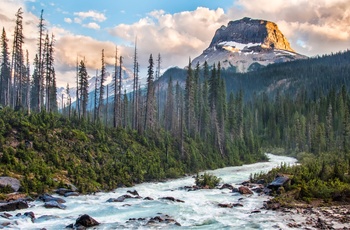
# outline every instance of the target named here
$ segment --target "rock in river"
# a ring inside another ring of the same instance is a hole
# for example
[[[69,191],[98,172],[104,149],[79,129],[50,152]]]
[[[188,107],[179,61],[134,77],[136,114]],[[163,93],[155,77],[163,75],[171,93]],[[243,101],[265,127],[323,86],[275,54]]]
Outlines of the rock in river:
[[[47,208],[55,208],[62,209],[66,209],[66,206],[62,204],[52,200],[52,201],[45,202],[44,207]]]
[[[253,193],[248,187],[244,186],[240,186],[238,190],[239,190],[239,193],[243,194],[241,195],[253,194]]]
[[[99,225],[100,223],[98,222],[94,219],[88,215],[86,214],[85,214],[81,216],[76,220],[75,226],[77,227],[78,226],[91,227]]]
[[[4,203],[0,203],[0,210],[1,212],[8,211],[13,211],[19,209],[25,209],[29,207],[26,201],[22,200],[14,200],[16,201],[12,201]]]

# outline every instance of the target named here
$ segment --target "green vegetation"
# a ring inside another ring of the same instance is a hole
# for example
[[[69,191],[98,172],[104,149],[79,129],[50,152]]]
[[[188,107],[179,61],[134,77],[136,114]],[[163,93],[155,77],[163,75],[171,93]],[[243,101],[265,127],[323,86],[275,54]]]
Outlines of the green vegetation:
[[[214,175],[208,173],[204,173],[204,174],[199,176],[198,173],[195,179],[195,183],[197,187],[198,186],[202,188],[207,188],[211,189],[215,188],[220,182],[222,180]]]
[[[316,157],[311,154],[301,154],[304,156],[300,156],[301,164],[294,166],[290,166],[283,164],[279,167],[276,168],[265,174],[257,174],[253,176],[253,180],[265,179],[267,181],[272,181],[277,174],[282,174],[290,176],[291,183],[284,187],[286,193],[279,196],[278,200],[282,202],[288,201],[286,199],[290,198],[302,201],[309,202],[313,201],[315,199],[321,199],[325,204],[335,201],[350,202],[350,189],[349,162],[345,162],[342,157],[332,153],[327,153]]]
[[[42,193],[67,184],[73,184],[79,188],[80,192],[84,193],[102,190],[110,190],[120,186],[127,186],[145,181],[159,180],[165,178],[173,178],[181,176],[187,173],[194,173],[204,169],[221,167],[243,161],[244,159],[218,157],[217,151],[205,143],[188,138],[185,139],[183,147],[183,156],[178,148],[178,139],[172,137],[167,133],[161,130],[140,135],[137,131],[133,130],[110,128],[84,120],[79,120],[75,117],[68,119],[58,114],[44,112],[27,115],[19,111],[15,111],[9,108],[0,109],[0,175],[18,178],[22,185],[21,191],[28,193],[33,192]],[[258,154],[256,160],[260,159]]]

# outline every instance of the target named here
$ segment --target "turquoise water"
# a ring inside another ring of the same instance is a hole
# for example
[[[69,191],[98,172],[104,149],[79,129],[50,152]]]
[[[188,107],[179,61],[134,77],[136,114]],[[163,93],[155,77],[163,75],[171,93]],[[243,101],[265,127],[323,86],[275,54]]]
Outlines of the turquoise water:
[[[212,229],[274,229],[279,228],[288,229],[283,218],[277,216],[275,212],[263,210],[259,213],[250,213],[254,210],[260,209],[269,197],[255,194],[250,196],[243,196],[226,189],[199,190],[195,191],[186,191],[181,187],[194,185],[194,178],[188,177],[164,182],[140,184],[130,188],[120,188],[108,193],[98,193],[93,195],[65,198],[67,208],[64,210],[44,208],[42,202],[37,201],[30,203],[30,208],[26,210],[19,210],[7,213],[14,215],[30,211],[34,212],[36,219],[33,223],[29,218],[19,217],[13,217],[9,219],[0,218],[0,223],[7,222],[11,224],[4,229],[63,229],[70,224],[74,224],[79,215],[88,214],[102,224],[94,228],[96,229]],[[206,171],[222,178],[222,183],[227,183],[238,187],[240,183],[248,179],[250,174],[268,170],[279,165],[283,162],[290,164],[296,164],[295,158],[277,156],[268,154],[270,161],[248,165],[224,168],[211,171]],[[150,197],[155,200],[127,199],[123,202],[107,203],[108,198],[116,198],[135,188],[141,197]],[[149,218],[166,215],[177,221],[181,226],[176,225],[172,222],[168,224],[162,223],[146,224]],[[218,207],[218,203],[241,203],[244,207],[222,208]],[[167,195],[184,201],[184,203],[158,199]],[[137,220],[130,220],[132,218]]]

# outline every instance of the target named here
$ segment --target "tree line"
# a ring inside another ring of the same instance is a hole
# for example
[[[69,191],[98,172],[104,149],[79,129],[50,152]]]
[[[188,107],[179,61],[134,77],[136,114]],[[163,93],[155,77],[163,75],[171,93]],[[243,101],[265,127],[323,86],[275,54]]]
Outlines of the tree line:
[[[54,45],[55,39],[53,33],[51,37],[45,27],[42,9],[38,26],[37,52],[33,63],[35,68],[31,74],[28,50],[24,51],[23,16],[23,12],[21,8],[16,12],[15,28],[13,38],[12,52],[10,56],[10,47],[5,28],[2,29],[1,44],[1,62],[0,85],[0,103],[4,106],[8,106],[17,110],[24,110],[28,112],[34,111],[39,112],[43,110],[54,112],[58,112],[57,101],[56,77],[54,65]]]

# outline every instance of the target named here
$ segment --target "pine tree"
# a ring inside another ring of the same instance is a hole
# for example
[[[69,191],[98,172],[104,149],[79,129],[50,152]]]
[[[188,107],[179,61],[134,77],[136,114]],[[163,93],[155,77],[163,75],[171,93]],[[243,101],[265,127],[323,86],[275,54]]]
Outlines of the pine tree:
[[[189,65],[188,65],[186,81],[185,90],[185,117],[186,127],[190,135],[193,136],[193,124],[195,123],[194,118],[194,78],[192,69],[191,64],[191,60],[189,60]]]
[[[39,68],[39,61],[38,54],[35,55],[34,64],[34,71],[32,76],[31,87],[31,106],[32,110],[38,112],[39,110],[39,103],[38,105],[39,100],[38,99],[40,96],[39,90],[40,90]]]
[[[166,101],[164,115],[164,119],[165,129],[168,131],[170,131],[174,129],[174,102],[173,83],[172,78],[171,75],[168,83],[168,87],[166,97]]]
[[[114,88],[114,101],[113,106],[114,104],[113,111],[113,127],[115,128],[117,127],[117,123],[118,109],[117,99],[118,89],[118,49],[116,46],[115,57],[114,74],[113,80],[114,84],[113,86]]]
[[[98,89],[99,79],[98,70],[96,70],[95,84],[94,91],[94,122],[96,122],[98,118],[98,93],[99,87]]]
[[[5,29],[3,28],[1,39],[1,60],[0,81],[0,104],[5,105],[5,106],[9,105],[9,100],[8,100],[10,92],[11,74],[10,61],[8,43],[8,38],[7,40]]]
[[[12,99],[11,98],[13,107],[20,108],[22,105],[20,87],[19,88],[22,78],[23,80],[24,60],[23,50],[22,47],[24,42],[23,29],[23,13],[22,8],[19,8],[19,9],[16,14],[16,24],[15,28],[13,44],[12,61],[13,80]]]
[[[102,54],[101,61],[102,65],[101,70],[101,74],[99,90],[99,94],[98,111],[97,116],[98,118],[98,120],[102,111],[103,102],[104,90],[104,83],[106,79],[106,73],[104,57],[104,49],[102,49]]]
[[[123,100],[123,104],[122,108],[123,106],[122,112],[123,110],[123,127],[125,128],[129,128],[130,119],[129,112],[129,100],[125,89],[124,91]]]
[[[134,56],[133,67],[133,81],[132,100],[132,127],[133,129],[137,129],[138,125],[138,102],[138,89],[137,85],[138,81],[138,73],[137,68],[138,70],[137,55],[137,39],[136,37],[135,42]]]
[[[155,100],[154,79],[154,75],[153,77],[154,72],[153,67],[154,69],[154,64],[152,54],[151,54],[149,58],[148,74],[147,81],[147,91],[146,100],[145,117],[144,130],[153,129],[154,127],[155,105]]]
[[[36,100],[38,101],[34,104],[37,111],[41,111],[43,103],[43,96],[44,98],[43,91],[43,72],[44,74],[43,65],[43,61],[42,59],[44,46],[43,48],[44,32],[44,28],[45,30],[43,15],[43,10],[41,10],[41,13],[38,27],[39,29],[38,48],[37,58],[36,63],[36,69],[35,71],[37,80],[35,82],[36,86],[35,87],[38,91]]]
[[[78,119],[80,119],[81,113],[80,101],[79,86],[79,71],[78,58],[77,56],[76,63],[76,110],[78,115]]]
[[[71,112],[71,104],[70,89],[69,84],[68,82],[66,88],[67,100],[66,105],[68,108],[68,117],[70,120]]]
[[[157,119],[158,124],[160,124],[160,116],[161,118],[160,109],[160,86],[159,82],[161,66],[161,56],[159,52],[157,60],[156,77],[156,81],[158,81],[157,86],[157,96],[156,94],[157,100],[157,110],[158,114]]]
[[[82,117],[85,118],[87,117],[87,113],[88,97],[88,91],[89,85],[88,80],[88,76],[84,61],[82,59],[79,65],[79,87],[81,102]]]
[[[50,112],[58,112],[57,96],[57,92],[56,77],[55,70],[53,66],[52,69],[52,81],[49,92],[50,96]]]
[[[194,72],[194,115],[195,122],[194,125],[195,134],[200,132],[200,124],[201,118],[203,114],[201,114],[202,103],[201,96],[202,92],[201,91],[200,74],[200,66],[198,61]]]
[[[205,62],[203,66],[203,77],[201,101],[201,109],[200,126],[199,124],[201,136],[205,142],[208,140],[208,136],[210,132],[210,118],[209,111],[210,113],[209,94],[209,67],[206,61]]]
[[[123,115],[122,108],[122,70],[123,58],[121,55],[119,58],[119,71],[118,88],[118,95],[117,99],[118,113],[117,118],[118,118],[117,122],[120,127],[122,126],[122,113]]]
[[[57,97],[56,80],[54,64],[54,37],[53,33],[50,40],[48,33],[47,35],[46,33],[46,39],[45,37],[43,53],[44,54],[43,61],[43,70],[44,74],[43,76],[45,79],[45,99],[46,111],[53,112],[58,110],[57,101]]]
[[[30,68],[29,57],[29,53],[27,49],[26,52],[26,66],[25,77],[26,77],[24,82],[25,86],[24,93],[25,91],[25,103],[28,115],[29,114],[31,113],[30,106],[30,87],[31,83],[30,78]]]

